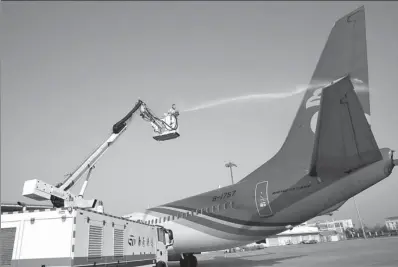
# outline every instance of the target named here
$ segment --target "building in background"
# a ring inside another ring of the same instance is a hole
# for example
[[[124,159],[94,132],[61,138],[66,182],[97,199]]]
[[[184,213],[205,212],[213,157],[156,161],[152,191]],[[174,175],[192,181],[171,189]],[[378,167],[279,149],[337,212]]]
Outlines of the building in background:
[[[322,242],[329,242],[343,240],[347,239],[346,232],[347,229],[351,229],[354,228],[354,223],[353,225],[352,219],[346,219],[342,220],[322,221],[317,221],[312,223],[308,223],[305,225],[310,226],[316,227],[319,229]]]
[[[398,216],[393,216],[395,217],[389,217],[385,219],[385,224],[388,230],[391,231],[398,231]]]
[[[308,226],[304,224],[293,228],[293,229],[285,231],[279,234],[266,238],[266,242],[268,246],[275,246],[288,245],[297,244],[310,241],[320,242],[322,241],[319,229],[316,227]]]
[[[344,233],[341,233],[335,230],[326,230],[324,231],[320,231],[320,236],[321,242],[333,242],[342,240],[346,239],[346,237]]]
[[[344,219],[346,220],[342,220],[322,221],[324,222],[319,221],[312,223],[307,224],[308,226],[312,226],[317,227],[321,231],[336,231],[340,233],[344,233],[345,230],[349,228],[353,228],[354,226],[352,220],[353,219]]]

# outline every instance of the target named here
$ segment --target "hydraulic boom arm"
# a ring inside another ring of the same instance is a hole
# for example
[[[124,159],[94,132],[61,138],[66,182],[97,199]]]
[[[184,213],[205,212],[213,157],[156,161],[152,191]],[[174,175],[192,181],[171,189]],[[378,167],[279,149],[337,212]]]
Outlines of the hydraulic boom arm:
[[[162,129],[160,125],[164,124],[168,125],[154,115],[152,113],[140,99],[138,101],[129,113],[119,121],[112,126],[112,133],[108,139],[101,145],[72,173],[62,182],[54,186],[48,184],[36,179],[26,181],[24,185],[23,194],[25,196],[37,200],[50,200],[55,207],[69,207],[94,208],[98,200],[85,200],[83,196],[89,180],[92,171],[98,161],[112,144],[124,133],[132,119],[133,115],[139,110],[143,119],[151,122],[154,129]],[[77,196],[70,192],[71,189],[88,170],[86,179],[78,196]],[[180,135],[174,135],[173,137],[169,137],[169,139],[177,137]]]
[[[72,173],[66,180],[57,186],[61,190],[67,191],[77,182],[86,171],[94,167],[97,162],[100,158],[107,150],[123,133],[127,128],[128,124],[130,123],[133,116],[136,111],[140,108],[143,103],[140,99],[130,112],[122,119],[113,126],[112,131],[113,131],[111,135],[97,150]],[[84,191],[83,192],[79,195],[83,195]]]

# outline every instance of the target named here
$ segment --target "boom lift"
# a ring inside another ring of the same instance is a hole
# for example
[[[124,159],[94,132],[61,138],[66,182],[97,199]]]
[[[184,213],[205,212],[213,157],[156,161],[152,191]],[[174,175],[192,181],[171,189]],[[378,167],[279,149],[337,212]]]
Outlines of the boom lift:
[[[47,200],[51,200],[54,207],[89,208],[94,209],[97,203],[96,199],[87,200],[83,198],[91,173],[98,161],[112,144],[126,131],[128,125],[131,121],[134,114],[139,111],[142,118],[146,121],[150,122],[154,130],[154,134],[153,138],[157,141],[164,141],[174,139],[180,136],[178,132],[178,127],[177,116],[180,114],[175,110],[175,106],[161,119],[155,116],[142,100],[138,100],[132,110],[122,119],[113,125],[112,132],[109,138],[92,153],[77,169],[67,176],[65,180],[54,186],[37,179],[29,180],[25,182],[23,190],[23,196],[39,201]],[[87,176],[78,195],[73,194],[70,190],[81,178],[87,171]]]

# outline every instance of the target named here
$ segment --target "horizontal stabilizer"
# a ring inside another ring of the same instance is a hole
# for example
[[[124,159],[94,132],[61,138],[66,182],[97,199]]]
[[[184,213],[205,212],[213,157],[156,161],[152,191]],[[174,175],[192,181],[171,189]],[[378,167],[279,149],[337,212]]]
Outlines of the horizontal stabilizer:
[[[359,100],[349,76],[349,74],[324,88],[322,94],[319,114],[317,124],[313,155],[310,170],[310,175],[315,176],[328,176],[339,177],[382,159],[382,157]]]
[[[317,215],[317,216],[330,215],[334,212],[336,211],[342,206],[346,203],[346,200],[343,201],[331,207],[326,209]]]

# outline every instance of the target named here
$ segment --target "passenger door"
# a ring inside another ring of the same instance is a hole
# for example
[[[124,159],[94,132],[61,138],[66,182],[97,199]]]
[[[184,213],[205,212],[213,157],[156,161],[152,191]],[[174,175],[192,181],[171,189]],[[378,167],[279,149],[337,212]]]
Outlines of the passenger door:
[[[268,217],[273,215],[268,198],[268,181],[264,181],[257,183],[255,189],[255,202],[258,213],[260,217]]]

